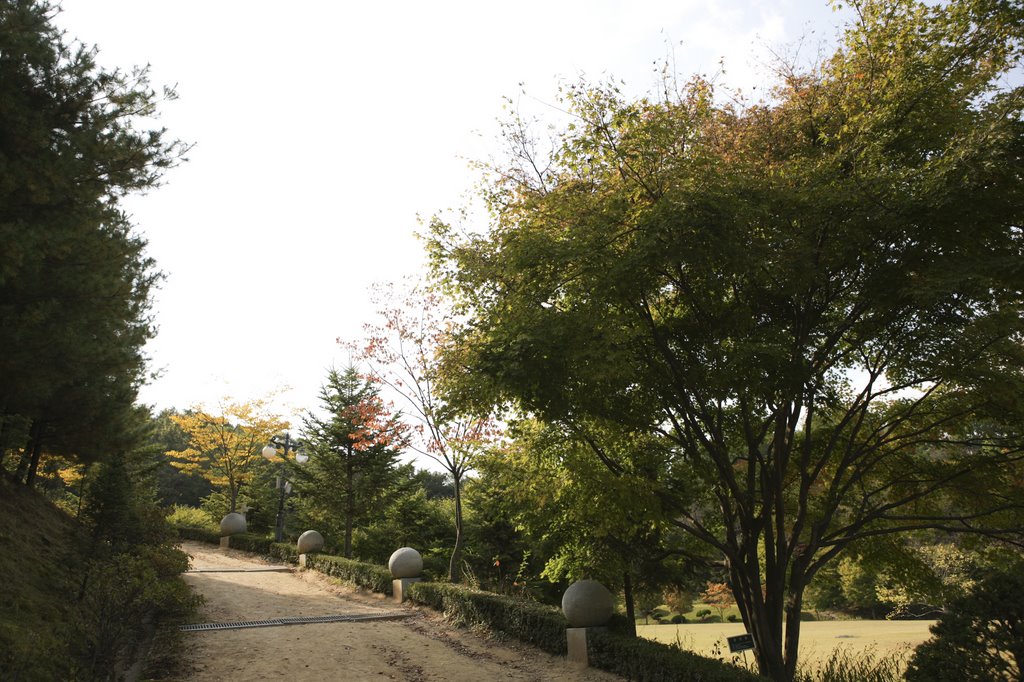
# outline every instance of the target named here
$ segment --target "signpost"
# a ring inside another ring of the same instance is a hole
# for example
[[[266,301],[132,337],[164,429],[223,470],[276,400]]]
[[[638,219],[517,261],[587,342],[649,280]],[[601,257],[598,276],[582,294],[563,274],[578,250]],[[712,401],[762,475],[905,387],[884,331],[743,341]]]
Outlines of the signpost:
[[[726,638],[729,646],[730,653],[743,652],[745,666],[747,665],[746,650],[753,650],[755,647],[753,638],[751,634],[744,634]]]
[[[730,637],[727,638],[731,654],[732,653],[755,649],[752,634],[744,634]]]

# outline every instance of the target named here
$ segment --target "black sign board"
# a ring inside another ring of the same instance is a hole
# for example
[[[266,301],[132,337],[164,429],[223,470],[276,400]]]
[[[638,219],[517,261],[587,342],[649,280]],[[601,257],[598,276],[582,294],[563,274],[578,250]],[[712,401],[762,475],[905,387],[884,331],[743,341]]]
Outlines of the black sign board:
[[[754,649],[754,641],[751,634],[745,634],[729,637],[727,639],[731,653],[741,652]]]

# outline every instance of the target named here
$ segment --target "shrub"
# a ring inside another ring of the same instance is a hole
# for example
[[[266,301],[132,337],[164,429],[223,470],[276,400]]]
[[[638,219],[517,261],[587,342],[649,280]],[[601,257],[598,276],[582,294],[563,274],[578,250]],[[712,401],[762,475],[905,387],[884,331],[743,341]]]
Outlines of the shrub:
[[[682,614],[677,614],[671,618],[671,624],[680,624],[686,622],[685,616],[681,615]]]
[[[1024,674],[1024,594],[1024,562],[1007,573],[994,573],[982,580],[971,593],[954,601],[931,629],[933,637],[916,648],[905,675],[908,682],[931,682],[989,680],[1020,680]]]
[[[408,593],[412,600],[440,611],[450,620],[459,625],[483,625],[493,630],[534,645],[552,654],[565,655],[567,651],[566,634],[567,622],[558,608],[487,592],[477,591],[460,585],[421,582],[412,585]]]
[[[212,544],[219,544],[220,540],[220,536],[219,531],[215,531],[198,528],[183,526],[176,526],[175,528],[180,539],[204,542]]]
[[[745,669],[661,643],[610,632],[592,632],[588,638],[588,656],[590,665],[639,682],[672,682],[678,680],[699,680],[703,682],[753,682],[765,679]]]
[[[214,532],[218,531],[218,525],[210,515],[205,510],[182,505],[174,505],[170,514],[166,516],[167,522],[173,526],[195,528],[207,530]]]
[[[298,563],[298,553],[296,544],[285,542],[278,543],[274,541],[273,537],[245,533],[231,536],[230,548],[262,555],[262,557],[273,558],[291,563]]]
[[[321,554],[308,554],[306,567],[333,577],[338,578],[376,592],[392,595],[392,577],[389,570],[385,567],[380,565],[365,563],[336,556]]]
[[[727,618],[728,622],[733,623],[739,622],[739,618],[737,614],[730,614]]]
[[[166,626],[180,624],[193,612],[200,600],[178,576],[188,565],[187,555],[171,548],[141,546],[131,553],[124,553],[100,560],[91,561],[86,570],[77,605],[67,625],[72,652],[75,659],[73,679],[115,679],[114,671],[126,669],[137,657],[152,623],[161,623]]]
[[[278,543],[273,541],[270,545],[267,555],[272,558],[294,564],[298,563],[299,552],[296,544],[287,542]]]
[[[568,624],[559,609],[491,593],[472,590],[463,586],[439,583],[418,583],[411,586],[410,595],[413,601],[435,608],[459,626],[483,625],[493,630],[516,638],[556,655],[567,654],[566,631]],[[743,669],[659,643],[618,633],[612,627],[606,632],[592,632],[588,640],[590,665],[639,681],[700,680],[704,682],[744,682],[764,679]]]

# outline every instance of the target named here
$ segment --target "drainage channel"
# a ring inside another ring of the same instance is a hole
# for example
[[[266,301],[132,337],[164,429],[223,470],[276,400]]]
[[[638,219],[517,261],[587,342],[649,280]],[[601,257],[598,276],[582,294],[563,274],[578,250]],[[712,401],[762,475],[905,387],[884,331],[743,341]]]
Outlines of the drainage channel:
[[[391,612],[382,614],[355,614],[295,617],[287,617],[264,620],[243,621],[220,623],[206,623],[183,625],[178,628],[182,631],[203,631],[271,627],[304,624],[316,624],[320,623],[394,620],[408,618],[411,614],[399,612]]]
[[[293,568],[286,566],[277,566],[273,567],[249,568],[201,568],[189,569],[184,573],[206,573],[215,572],[236,573],[259,572],[292,572]]]

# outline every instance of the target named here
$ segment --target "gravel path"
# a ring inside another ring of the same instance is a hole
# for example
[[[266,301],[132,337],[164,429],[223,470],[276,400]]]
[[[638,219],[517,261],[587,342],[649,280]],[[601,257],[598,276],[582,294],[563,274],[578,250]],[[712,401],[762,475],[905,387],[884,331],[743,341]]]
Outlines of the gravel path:
[[[401,620],[327,623],[185,633],[187,654],[183,666],[187,680],[222,681],[286,680],[301,682],[344,680],[383,680],[477,682],[483,680],[611,682],[622,678],[595,670],[579,670],[564,660],[516,642],[499,642],[474,632],[450,627],[431,610],[396,604],[388,598],[347,587],[314,571],[289,572],[226,572],[204,571],[185,574],[185,580],[207,599],[200,616],[203,623],[321,615],[406,613],[410,616]],[[184,542],[182,548],[192,556],[192,569],[266,568],[270,564],[233,550],[222,550],[202,543]]]

